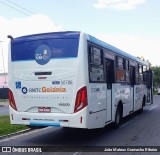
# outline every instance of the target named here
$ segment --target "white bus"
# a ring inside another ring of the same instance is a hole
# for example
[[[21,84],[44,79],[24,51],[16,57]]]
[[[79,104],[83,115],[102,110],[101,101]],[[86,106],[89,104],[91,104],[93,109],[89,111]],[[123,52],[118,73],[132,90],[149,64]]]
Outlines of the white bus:
[[[152,89],[153,81],[152,72],[149,68],[149,65],[145,62],[89,35],[81,32],[76,32],[68,31],[66,32],[57,32],[31,35],[15,38],[8,36],[10,38],[8,79],[9,91],[9,107],[11,124],[19,124],[31,126],[41,126],[39,127],[47,126],[64,127],[85,128],[90,129],[97,128],[101,128],[111,123],[115,123],[115,126],[119,126],[121,122],[122,118],[136,111],[140,110],[142,111],[144,106],[153,102],[152,95]]]

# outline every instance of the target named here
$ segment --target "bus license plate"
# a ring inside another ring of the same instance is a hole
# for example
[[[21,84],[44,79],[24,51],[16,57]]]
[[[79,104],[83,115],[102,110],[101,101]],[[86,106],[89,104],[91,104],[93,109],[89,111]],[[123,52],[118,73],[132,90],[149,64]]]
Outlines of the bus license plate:
[[[49,107],[39,107],[38,110],[38,112],[43,112],[50,113],[51,112],[51,108]]]

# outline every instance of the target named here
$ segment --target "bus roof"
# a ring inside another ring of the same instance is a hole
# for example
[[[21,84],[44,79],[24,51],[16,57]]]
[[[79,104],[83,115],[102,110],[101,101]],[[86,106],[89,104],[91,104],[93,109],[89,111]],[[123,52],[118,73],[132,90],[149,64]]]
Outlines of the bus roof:
[[[126,57],[142,64],[145,65],[149,66],[149,64],[148,63],[143,61],[136,57],[131,55],[131,54],[125,52],[113,46],[98,39],[90,35],[88,35],[89,37],[89,41],[90,41],[96,44],[105,48],[114,52],[118,54]]]
[[[15,38],[12,40],[14,43],[24,42],[34,40],[43,39],[46,38],[44,39],[54,38],[58,38],[56,39],[61,38],[67,38],[65,39],[70,38],[79,38],[80,32],[74,31],[67,31],[63,32],[55,32],[43,33],[28,35]]]
[[[81,32],[79,31],[64,31],[62,32],[56,32],[44,33],[29,35],[24,36],[15,38],[13,40],[14,43],[17,43],[27,41],[35,40],[45,38],[47,39],[52,38],[75,38],[79,37],[79,36]],[[105,48],[114,52],[120,55],[124,56],[140,63],[148,66],[150,65],[148,63],[141,60],[136,57],[129,54],[113,46],[98,39],[90,35],[86,34],[84,34],[88,36],[88,39],[89,41],[94,43]]]

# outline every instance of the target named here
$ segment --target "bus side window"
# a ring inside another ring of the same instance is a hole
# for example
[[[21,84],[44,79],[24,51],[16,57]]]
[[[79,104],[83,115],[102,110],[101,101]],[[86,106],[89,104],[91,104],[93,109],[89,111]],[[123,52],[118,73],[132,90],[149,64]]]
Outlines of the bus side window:
[[[142,73],[143,83],[146,84],[147,84],[147,71],[146,73],[147,69],[146,66],[142,66]]]
[[[129,60],[126,59],[125,62],[126,77],[124,78],[126,78],[126,82],[130,82],[129,69]]]
[[[90,80],[93,81],[104,81],[104,72],[102,68],[97,66],[92,66],[91,64],[90,69]]]
[[[91,46],[89,46],[88,50],[89,48],[89,74],[90,82],[104,82],[104,72],[103,61],[102,56],[103,51],[99,48]]]
[[[117,55],[116,62],[116,81],[119,82],[124,82],[125,80],[125,70],[124,67],[125,69],[124,65],[125,67],[124,63],[124,59],[122,57],[118,56]]]
[[[151,70],[147,70],[149,71],[146,71],[146,82],[147,88],[152,88],[153,83],[152,78],[153,80],[153,74]]]
[[[112,83],[116,82],[115,81],[114,68],[114,60],[106,60],[106,76],[107,88],[110,89],[112,88]]]
[[[131,66],[130,67],[130,76],[131,84],[132,86],[136,84],[136,78],[135,67]]]
[[[139,84],[140,80],[139,82],[139,64],[137,64],[135,68],[135,75],[136,79],[135,84]]]
[[[139,81],[142,85],[143,81],[143,66],[141,65],[139,65]]]

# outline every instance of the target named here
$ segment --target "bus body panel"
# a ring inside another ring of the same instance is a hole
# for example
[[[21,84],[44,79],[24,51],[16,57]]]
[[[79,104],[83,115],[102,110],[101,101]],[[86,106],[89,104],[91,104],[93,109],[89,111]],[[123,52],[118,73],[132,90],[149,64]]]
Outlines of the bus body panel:
[[[136,111],[140,109],[141,109],[144,95],[144,91],[142,90],[144,90],[143,85],[135,85],[134,88],[134,110]]]
[[[102,84],[90,83],[88,87],[88,100],[89,106],[88,104],[89,114],[89,128],[100,128],[105,126],[105,123],[107,119],[107,115],[106,111],[107,105],[106,98],[107,100],[106,95],[107,95],[106,90],[106,84]]]
[[[113,97],[112,95],[113,101],[113,109],[114,107],[113,116],[112,116],[114,121],[115,117],[115,116],[118,104],[121,102],[122,102],[123,106],[123,117],[127,116],[131,110],[130,102],[131,100],[131,89],[129,85],[115,84],[114,83],[112,89],[113,93]]]
[[[88,117],[87,108],[82,109],[81,111],[74,114],[56,113],[37,113],[23,112],[19,112],[15,111],[12,107],[9,106],[10,118],[12,124],[26,125],[31,126],[46,126],[63,127],[70,127],[77,128],[75,127],[84,128],[88,128]]]
[[[25,78],[25,76],[22,72],[20,78],[16,77],[14,77],[13,86],[15,94],[16,95],[14,95],[18,111],[27,112],[27,111],[34,112],[38,112],[38,107],[49,107],[51,108],[51,112],[58,112],[58,111],[62,113],[71,113],[72,108],[72,104],[73,90],[75,82],[75,72],[71,71],[67,71],[69,72],[62,75],[58,75],[53,77],[47,77],[46,80],[38,79],[40,77],[35,77],[35,75],[28,76],[31,74],[27,74]],[[35,72],[35,69],[34,71],[30,71],[30,73]],[[54,72],[53,68],[51,71]],[[52,74],[55,75],[57,74]]]
[[[106,123],[110,123],[112,120],[112,110],[113,108],[112,107],[114,106],[112,102],[112,90],[107,90],[107,94],[106,99],[107,97],[106,102],[107,106],[106,107]]]
[[[106,91],[106,84],[96,84],[92,83],[94,84],[89,84],[88,90],[89,96],[88,101],[90,104],[88,105],[90,112],[91,113],[95,113],[99,111],[106,110],[106,94],[107,96]]]
[[[134,86],[134,88],[129,85],[113,84],[112,91],[114,92],[112,96],[112,101],[113,113],[112,118],[113,116],[113,122],[116,114],[117,106],[121,101],[123,105],[123,117],[124,117],[135,111],[140,110],[142,107],[143,98],[145,95],[145,91],[144,85],[138,85]]]
[[[77,68],[78,64],[77,57],[67,57],[65,51],[69,52],[71,45],[59,45],[52,47],[51,43],[54,44],[54,39],[58,44],[60,39],[66,41],[70,43],[72,41],[67,41],[70,37],[62,36],[65,38],[56,38],[52,35],[53,38],[44,38],[40,35],[39,40],[35,40],[29,41],[27,39],[19,39],[19,41],[16,40],[12,47],[13,50],[11,60],[12,58],[12,73],[13,79],[11,85],[11,89],[14,93],[14,96],[17,108],[18,111],[25,112],[37,113],[42,111],[44,107],[49,107],[50,113],[73,113],[74,106],[73,102],[75,101],[75,93],[73,93],[76,84],[75,80],[77,75]],[[42,65],[43,61],[39,58],[44,55],[39,52],[43,52],[47,52],[51,50],[52,54],[54,54],[55,58],[51,58],[47,63],[44,56],[44,63],[46,63]],[[24,56],[19,56],[20,50],[22,50]],[[76,50],[72,52],[78,53],[78,47],[74,47]],[[62,54],[60,57],[56,52],[59,50]],[[75,34],[71,34],[70,33],[71,37],[75,37]],[[24,52],[28,52],[30,52],[29,56]],[[36,36],[31,37],[29,36],[30,40]],[[36,60],[32,60],[34,55]],[[69,48],[69,50],[65,49],[62,48]],[[50,39],[53,41],[50,43]],[[31,48],[27,47],[31,45]]]

